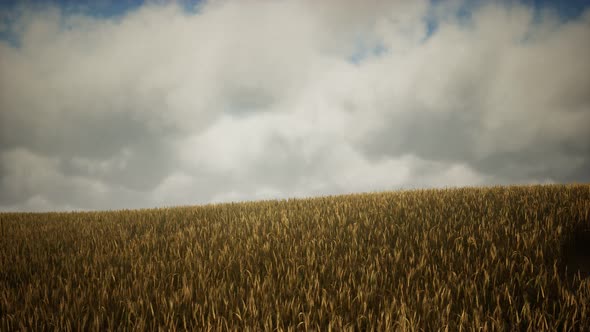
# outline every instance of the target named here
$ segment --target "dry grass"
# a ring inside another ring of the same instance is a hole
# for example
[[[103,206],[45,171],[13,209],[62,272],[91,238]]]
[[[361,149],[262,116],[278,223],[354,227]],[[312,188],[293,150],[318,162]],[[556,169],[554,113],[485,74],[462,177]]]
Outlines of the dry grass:
[[[588,246],[580,242],[590,224],[590,185],[544,186],[447,189],[352,195],[298,200],[213,205],[150,210],[82,213],[1,214],[0,271],[0,330],[187,330],[422,330],[426,331],[497,330],[582,330],[590,325],[590,280],[584,273]]]

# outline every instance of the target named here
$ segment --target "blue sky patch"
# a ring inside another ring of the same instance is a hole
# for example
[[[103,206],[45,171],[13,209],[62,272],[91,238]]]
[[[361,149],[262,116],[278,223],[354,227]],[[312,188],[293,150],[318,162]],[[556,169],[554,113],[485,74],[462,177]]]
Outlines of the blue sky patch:
[[[543,0],[520,0],[525,4],[534,7],[536,11],[544,9],[548,9],[552,10],[558,14],[562,21],[567,21],[578,18],[586,9],[590,8],[590,0],[564,0],[560,1]]]
[[[123,16],[147,3],[166,3],[160,0],[149,1],[141,0],[0,0],[0,40],[8,41],[12,45],[18,45],[18,38],[12,28],[11,24],[18,14],[19,8],[27,8],[40,9],[53,6],[58,7],[65,14],[82,14],[97,18],[111,19]],[[567,0],[563,1],[547,0],[519,0],[519,2],[534,8],[537,16],[542,10],[549,9],[556,13],[562,21],[566,21],[578,18],[586,9],[590,8],[590,0]],[[361,45],[357,46],[353,54],[348,58],[352,62],[358,64],[368,57],[381,54],[386,51],[382,45]],[[489,2],[482,0],[465,0],[459,7],[455,15],[462,23],[468,25],[471,19],[471,15],[479,6]],[[188,14],[196,14],[204,0],[180,0],[180,4]],[[426,40],[436,33],[439,23],[434,16],[430,14],[423,19],[427,29]],[[431,0],[431,6],[443,5],[446,0]]]
[[[82,14],[98,18],[110,18],[123,16],[132,11],[137,9],[147,3],[167,3],[162,1],[128,0],[29,0],[25,1],[21,0],[2,0],[0,3],[0,12],[10,12],[22,6],[35,8],[49,6],[54,6],[59,8],[65,13],[75,13]],[[178,3],[188,12],[192,13],[196,12],[199,4],[202,3],[202,0],[183,0]]]

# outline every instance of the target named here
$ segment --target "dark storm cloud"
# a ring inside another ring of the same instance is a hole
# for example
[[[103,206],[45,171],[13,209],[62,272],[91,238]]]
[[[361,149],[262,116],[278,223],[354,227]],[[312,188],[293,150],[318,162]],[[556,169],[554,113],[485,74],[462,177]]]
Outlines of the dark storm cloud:
[[[383,128],[377,129],[374,133],[369,133],[360,146],[370,158],[381,158],[385,156],[399,156],[409,152],[422,158],[445,162],[460,161],[472,161],[475,147],[471,144],[477,136],[479,124],[474,112],[443,112],[420,110],[413,110],[405,112],[396,113],[384,119]]]

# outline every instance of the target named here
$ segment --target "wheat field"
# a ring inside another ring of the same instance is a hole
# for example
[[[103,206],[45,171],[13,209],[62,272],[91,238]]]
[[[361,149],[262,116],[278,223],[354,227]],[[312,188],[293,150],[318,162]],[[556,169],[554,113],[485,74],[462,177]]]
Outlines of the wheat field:
[[[0,213],[0,327],[1,331],[26,330],[122,330],[339,331],[343,330],[418,331],[583,330],[590,325],[590,287],[588,249],[590,238],[590,184],[414,190],[298,199],[137,210],[65,213]]]

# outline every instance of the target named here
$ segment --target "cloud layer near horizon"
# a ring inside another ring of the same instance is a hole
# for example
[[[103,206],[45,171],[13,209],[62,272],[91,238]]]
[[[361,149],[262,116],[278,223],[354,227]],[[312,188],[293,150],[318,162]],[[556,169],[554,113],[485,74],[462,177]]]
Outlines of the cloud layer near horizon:
[[[187,13],[180,6],[149,4],[112,20],[67,13],[51,7],[20,10],[10,23],[19,45],[0,41],[0,210],[44,211],[51,210],[136,208],[253,199],[291,197],[403,188],[549,182],[590,182],[590,10],[565,23],[549,10],[539,12],[518,3],[495,2],[476,7],[469,16],[456,15],[463,5],[460,1],[443,2],[325,1],[211,1],[201,5],[196,13]]]

